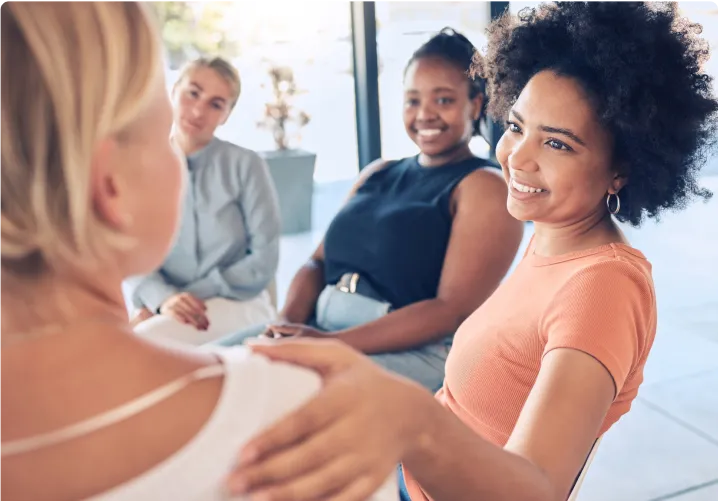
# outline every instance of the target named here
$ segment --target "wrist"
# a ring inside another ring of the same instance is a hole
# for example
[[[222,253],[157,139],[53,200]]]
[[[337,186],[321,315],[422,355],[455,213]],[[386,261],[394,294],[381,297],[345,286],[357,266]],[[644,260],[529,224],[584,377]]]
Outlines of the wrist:
[[[160,303],[155,312],[157,314],[162,314],[166,312],[166,306],[167,304],[173,296],[170,296]]]
[[[440,419],[446,412],[437,401],[433,395],[418,385],[414,385],[412,403],[412,426],[408,427],[409,435],[408,447],[402,459],[403,462],[421,461],[421,459],[427,457],[431,458],[435,454],[437,437],[441,436],[440,427]]]
[[[294,314],[290,311],[283,310],[278,313],[277,322],[280,323],[303,324],[306,324],[307,319],[302,317],[301,315]]]

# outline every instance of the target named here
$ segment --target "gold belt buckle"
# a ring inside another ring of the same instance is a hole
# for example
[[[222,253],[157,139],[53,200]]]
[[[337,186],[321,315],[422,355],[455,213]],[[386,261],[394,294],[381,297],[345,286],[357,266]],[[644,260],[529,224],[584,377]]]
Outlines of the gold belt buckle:
[[[348,287],[345,283],[344,279],[346,275],[342,276],[341,280],[340,280],[338,289],[342,292],[346,293],[350,293],[352,294],[356,293],[356,288],[359,278],[359,273],[353,273],[349,279]]]

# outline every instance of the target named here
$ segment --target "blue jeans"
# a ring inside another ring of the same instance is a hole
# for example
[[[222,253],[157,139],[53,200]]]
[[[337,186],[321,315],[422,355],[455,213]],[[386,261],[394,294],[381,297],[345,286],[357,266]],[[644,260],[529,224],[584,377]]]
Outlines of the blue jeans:
[[[400,501],[411,501],[410,497],[407,490],[403,473],[401,463],[397,468],[397,475],[400,498]]]
[[[374,362],[391,371],[413,380],[435,393],[443,384],[445,363],[453,337],[448,337],[439,341],[409,350],[369,355]],[[330,332],[350,328],[376,320],[389,312],[382,303],[363,296],[342,293],[332,286],[327,286],[318,301],[316,315],[309,323],[313,327]],[[242,344],[246,339],[258,336],[265,330],[266,324],[251,327],[220,339],[212,344],[231,346]]]

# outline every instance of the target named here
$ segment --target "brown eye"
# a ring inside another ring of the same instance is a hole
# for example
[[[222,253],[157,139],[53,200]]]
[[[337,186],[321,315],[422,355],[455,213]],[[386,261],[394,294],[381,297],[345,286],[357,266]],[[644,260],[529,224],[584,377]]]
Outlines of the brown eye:
[[[550,139],[546,144],[550,146],[551,148],[562,151],[574,151],[569,146],[562,142],[558,140],[554,139]]]
[[[508,121],[506,122],[508,130],[513,133],[521,133],[521,128],[514,122]]]

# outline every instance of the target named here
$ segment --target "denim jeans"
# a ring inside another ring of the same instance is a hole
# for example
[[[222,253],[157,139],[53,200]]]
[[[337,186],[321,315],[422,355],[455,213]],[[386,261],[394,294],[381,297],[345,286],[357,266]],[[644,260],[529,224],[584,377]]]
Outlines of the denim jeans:
[[[434,393],[443,385],[445,363],[453,337],[448,337],[439,341],[409,350],[369,355],[374,362],[389,370],[415,381]],[[354,294],[342,293],[333,286],[327,286],[318,300],[316,317],[308,323],[316,328],[329,332],[350,328],[373,321],[388,313],[389,309],[385,304],[370,298]],[[212,343],[224,346],[232,346],[242,344],[246,339],[260,335],[266,328],[265,323],[245,329]]]
[[[397,477],[400,497],[400,501],[411,501],[410,497],[407,490],[401,464],[397,468]]]

